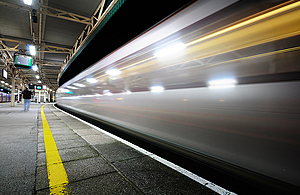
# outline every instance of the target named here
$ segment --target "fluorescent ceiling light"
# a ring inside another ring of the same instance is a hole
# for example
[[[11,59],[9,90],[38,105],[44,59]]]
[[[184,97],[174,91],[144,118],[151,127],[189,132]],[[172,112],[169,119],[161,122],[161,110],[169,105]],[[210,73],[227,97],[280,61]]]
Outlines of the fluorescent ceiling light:
[[[38,83],[41,83],[40,79],[39,81],[38,79]]]
[[[36,55],[36,53],[35,46],[31,45],[29,46],[30,54],[32,55]]]
[[[85,85],[78,83],[74,83],[72,84],[78,87],[85,87]]]
[[[87,82],[91,83],[95,83],[99,81],[93,78],[89,78],[88,77]]]
[[[176,43],[174,44],[173,44],[158,50],[154,53],[155,57],[164,57],[168,56],[172,54],[174,54],[182,50],[186,47],[185,44],[181,43]]]
[[[28,5],[31,5],[32,4],[32,0],[23,0],[24,3]]]
[[[151,88],[151,92],[163,92],[164,91],[164,87],[160,86],[154,86],[152,87]]]
[[[223,79],[219,80],[213,80],[208,82],[210,90],[211,89],[216,89],[231,88],[235,87],[236,83],[237,85],[237,80],[233,79]]]
[[[33,65],[32,68],[32,70],[37,71],[38,70],[38,66],[37,65]]]
[[[43,89],[47,89],[47,86],[45,85],[43,85]]]
[[[40,78],[39,75],[34,76],[37,78],[35,79],[39,79]]]
[[[121,71],[117,69],[112,69],[105,72],[105,73],[111,76],[117,76],[121,74]]]

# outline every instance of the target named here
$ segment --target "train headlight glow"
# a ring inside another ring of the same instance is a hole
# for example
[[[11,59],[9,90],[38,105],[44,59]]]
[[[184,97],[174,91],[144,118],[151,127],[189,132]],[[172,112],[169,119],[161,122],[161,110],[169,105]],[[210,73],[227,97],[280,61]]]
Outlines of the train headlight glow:
[[[186,45],[182,43],[177,43],[170,45],[164,48],[158,50],[154,53],[155,57],[164,57],[168,56],[172,54],[174,54],[184,49],[185,49]]]
[[[211,89],[216,89],[231,88],[235,87],[236,83],[237,85],[237,80],[233,79],[223,79],[219,80],[213,80],[208,82],[210,90]]]

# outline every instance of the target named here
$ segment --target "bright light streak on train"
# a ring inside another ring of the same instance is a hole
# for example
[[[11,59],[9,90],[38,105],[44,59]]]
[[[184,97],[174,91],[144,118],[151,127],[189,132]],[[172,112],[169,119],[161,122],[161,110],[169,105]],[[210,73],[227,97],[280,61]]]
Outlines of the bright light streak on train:
[[[235,86],[237,83],[238,82],[234,79],[223,79],[219,80],[213,80],[208,82],[210,90],[211,89],[218,89],[231,88],[235,87]]]
[[[78,83],[74,83],[72,84],[78,87],[85,87],[85,85]]]
[[[178,42],[174,44],[172,44],[164,48],[158,50],[154,53],[155,57],[165,57],[169,56],[173,54],[175,54],[185,49],[185,44]]]
[[[151,88],[151,92],[163,92],[164,91],[164,87],[160,86],[154,86],[152,87]]]
[[[66,86],[66,88],[73,89],[79,89],[76,87],[70,86]]]
[[[93,84],[98,82],[99,81],[93,78],[88,78],[87,81],[88,82]]]
[[[61,93],[70,93],[70,90],[63,88],[60,89],[56,92]]]
[[[233,30],[238,29],[245,26],[250,24],[254,24],[256,22],[261,21],[267,18],[283,12],[288,10],[292,10],[292,9],[300,6],[300,2],[297,2],[292,4],[275,10],[259,16],[245,21],[235,25],[222,30],[216,32],[209,35],[196,40],[191,42],[187,44],[189,46],[199,42],[204,41],[211,38],[215,37]]]
[[[121,71],[117,69],[111,69],[105,72],[105,73],[111,76],[117,76],[121,74]]]

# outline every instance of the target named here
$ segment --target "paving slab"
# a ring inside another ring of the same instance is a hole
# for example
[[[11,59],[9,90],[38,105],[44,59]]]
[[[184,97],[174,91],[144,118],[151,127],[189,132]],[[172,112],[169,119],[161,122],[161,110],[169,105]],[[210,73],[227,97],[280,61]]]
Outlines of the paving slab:
[[[108,143],[115,142],[118,140],[115,140],[115,139],[108,136],[104,134],[95,134],[97,135],[93,134],[95,135],[82,135],[81,137],[87,141],[90,145],[104,144]]]
[[[107,159],[111,162],[122,161],[128,160],[129,159],[138,158],[146,155],[120,142],[115,142],[113,143],[103,144],[99,144],[94,146],[96,150],[100,153]]]
[[[68,126],[73,129],[86,129],[91,127],[79,121],[77,122],[67,122]]]
[[[79,159],[81,160],[67,162],[64,164],[67,172],[68,174],[69,181],[72,182],[90,178],[103,175],[114,172],[116,172],[116,170],[111,166],[103,159],[100,157],[93,157],[95,158]]]
[[[100,135],[104,133],[99,132],[99,131],[92,128],[87,128],[89,129],[77,129],[73,131],[75,132],[79,135],[81,136],[88,135]]]
[[[97,157],[98,155],[98,153],[89,146],[82,146],[84,147],[71,148],[59,150],[60,155],[63,162],[70,161],[78,160],[88,158]]]

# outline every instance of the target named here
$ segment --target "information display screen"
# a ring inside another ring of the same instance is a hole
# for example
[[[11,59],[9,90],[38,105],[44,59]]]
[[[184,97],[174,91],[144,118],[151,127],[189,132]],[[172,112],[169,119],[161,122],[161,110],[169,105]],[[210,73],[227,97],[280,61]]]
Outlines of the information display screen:
[[[32,56],[20,55],[15,55],[14,59],[14,63],[15,67],[29,69],[31,68],[33,59]]]

